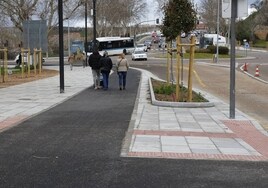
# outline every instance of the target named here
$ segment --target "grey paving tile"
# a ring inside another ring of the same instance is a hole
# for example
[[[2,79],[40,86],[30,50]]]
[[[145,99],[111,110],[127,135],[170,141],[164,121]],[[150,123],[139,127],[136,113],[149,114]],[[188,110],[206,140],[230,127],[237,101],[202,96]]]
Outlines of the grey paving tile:
[[[189,132],[204,132],[203,129],[199,128],[181,128],[182,131]]]
[[[160,142],[160,138],[159,136],[145,135],[137,135],[134,140],[134,142],[131,147],[130,150],[134,152],[160,152],[161,150]]]
[[[204,132],[211,133],[222,133],[226,132],[222,129],[218,127],[214,127],[216,128],[203,128]]]
[[[182,128],[200,128],[199,124],[195,122],[185,122],[179,121],[180,124]]]
[[[195,143],[193,144],[188,144],[190,149],[192,150],[193,149],[209,149],[207,150],[212,149],[213,149],[217,150],[216,146],[211,144],[204,144],[206,143],[200,144]]]
[[[160,146],[150,145],[139,145],[135,143],[134,144],[134,145],[131,150],[130,152],[161,152],[161,150]]]
[[[162,146],[162,152],[167,152],[182,153],[191,153],[191,151],[188,146],[168,146],[164,145],[166,146]]]
[[[180,125],[177,123],[161,123],[160,121],[160,127],[159,125],[161,131],[162,130],[169,130],[180,131],[181,129]]]
[[[188,146],[188,145],[185,138],[181,136],[161,136],[161,138],[160,138],[162,146],[179,146],[183,145],[184,146]]]
[[[159,126],[158,123],[154,124],[146,123],[148,124],[140,123],[137,128],[137,129],[144,130],[159,130]]]
[[[215,145],[219,148],[244,148],[238,141],[232,138],[211,138],[211,139]]]
[[[187,142],[187,143],[192,144],[207,144],[214,145],[214,143],[209,139],[211,138],[206,137],[190,136],[186,136],[185,138]]]
[[[198,148],[196,149],[191,149],[191,152],[194,153],[211,154],[220,154],[220,152],[216,149],[204,149]]]
[[[136,144],[138,142],[144,143],[148,142],[153,143],[158,143],[156,142],[160,143],[160,136],[156,135],[137,135],[135,139]]]
[[[224,154],[240,155],[250,155],[250,154],[246,149],[242,148],[219,148],[220,152]]]

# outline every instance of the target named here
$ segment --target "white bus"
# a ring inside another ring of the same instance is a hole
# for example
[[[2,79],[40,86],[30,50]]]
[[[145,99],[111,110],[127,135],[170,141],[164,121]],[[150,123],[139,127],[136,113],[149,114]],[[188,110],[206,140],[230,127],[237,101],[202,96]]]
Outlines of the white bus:
[[[117,55],[124,52],[124,51],[127,53],[132,53],[134,50],[134,39],[130,37],[98,37],[100,38],[96,38],[99,51],[101,55],[102,55],[104,51],[108,51],[108,55]],[[89,55],[91,54],[93,49],[92,45],[92,41],[88,43],[88,51],[87,55]]]

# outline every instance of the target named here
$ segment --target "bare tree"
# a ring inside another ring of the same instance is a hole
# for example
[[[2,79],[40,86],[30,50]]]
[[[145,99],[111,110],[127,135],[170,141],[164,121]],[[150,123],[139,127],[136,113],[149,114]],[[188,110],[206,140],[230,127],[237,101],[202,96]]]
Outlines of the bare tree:
[[[1,0],[0,3],[0,8],[2,12],[2,14],[9,18],[14,25],[16,27],[23,32],[22,23],[25,20],[29,20],[34,13],[35,13],[38,0]]]
[[[157,4],[157,11],[159,12],[163,12],[165,4],[169,1],[167,0],[155,0],[155,1]]]
[[[127,31],[126,29],[128,25],[132,22],[138,22],[144,15],[146,8],[146,4],[145,0],[98,0],[97,3],[96,7],[97,29],[98,36],[107,36],[115,34],[113,32],[115,27],[122,27],[122,33],[117,33],[120,35],[125,35]],[[88,10],[92,9],[92,1],[88,1]],[[89,17],[92,21],[92,17],[90,14]]]
[[[202,0],[200,6],[200,14],[205,21],[209,31],[210,32],[214,30],[215,32],[217,29],[217,4],[218,2],[214,0]]]
[[[48,29],[48,35],[49,35],[51,30],[57,26],[58,26],[58,2],[54,0],[39,0],[38,7],[37,5],[38,12],[37,10],[36,15],[39,19],[43,20],[47,20]],[[80,12],[76,12],[81,10],[84,5],[83,1],[81,0],[63,0],[63,12],[64,10],[63,20],[66,20],[71,18],[73,19],[79,16]]]
[[[200,5],[200,9],[199,11],[202,18],[205,22],[208,28],[208,31],[211,32],[216,32],[217,30],[217,26],[218,0],[217,1],[213,0],[202,0]],[[219,24],[220,28],[220,32],[225,33],[227,32],[228,28],[226,24],[226,22],[224,18],[222,18],[222,13],[221,9],[222,5],[222,1],[220,0],[219,1],[219,14],[220,22]]]
[[[21,31],[23,31],[23,27],[22,25],[24,20],[30,20],[38,18],[42,20],[47,20],[47,24],[49,29],[49,31],[54,27],[58,25],[58,13],[57,15],[58,7],[58,2],[54,0],[1,0],[0,3],[0,8],[1,12],[5,17],[10,18],[10,20],[16,28],[17,28]],[[81,7],[83,1],[79,0],[63,0],[64,8],[65,12],[64,19],[70,18],[71,16],[76,15],[75,11],[80,7]]]
[[[114,28],[121,28],[119,35],[126,35],[127,31],[127,27],[131,22],[134,23],[140,20],[146,11],[146,0],[97,0],[96,10],[97,16],[97,28],[98,36],[114,35]],[[54,0],[0,0],[0,18],[4,18],[10,20],[12,24],[22,32],[23,32],[23,22],[26,20],[31,20],[36,19],[47,20],[48,32],[48,39],[54,28],[58,26],[58,1]],[[92,17],[89,12],[92,8],[93,4],[93,0],[63,0],[63,9],[64,13],[63,18],[65,20],[69,19],[72,20],[84,18],[85,14],[85,3],[87,3],[88,10],[88,20],[92,22]]]
[[[261,25],[268,25],[268,1],[266,0],[267,1],[263,1],[261,8],[258,10],[258,14],[255,21],[256,21]]]

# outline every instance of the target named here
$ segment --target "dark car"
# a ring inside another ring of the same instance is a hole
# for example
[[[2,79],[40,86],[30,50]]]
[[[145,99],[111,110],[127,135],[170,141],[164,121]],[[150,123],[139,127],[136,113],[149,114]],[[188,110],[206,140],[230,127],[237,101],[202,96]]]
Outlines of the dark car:
[[[150,40],[146,40],[145,42],[144,40],[144,46],[147,46],[147,49],[151,49],[152,43]]]

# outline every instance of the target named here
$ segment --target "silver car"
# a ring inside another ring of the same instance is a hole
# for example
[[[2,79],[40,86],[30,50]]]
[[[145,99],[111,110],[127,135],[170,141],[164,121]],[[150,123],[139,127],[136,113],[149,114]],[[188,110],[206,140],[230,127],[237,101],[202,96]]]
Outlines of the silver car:
[[[141,50],[136,49],[138,50],[134,50],[134,52],[132,54],[132,60],[135,60],[133,61],[138,60],[147,60],[147,53],[140,49]]]

